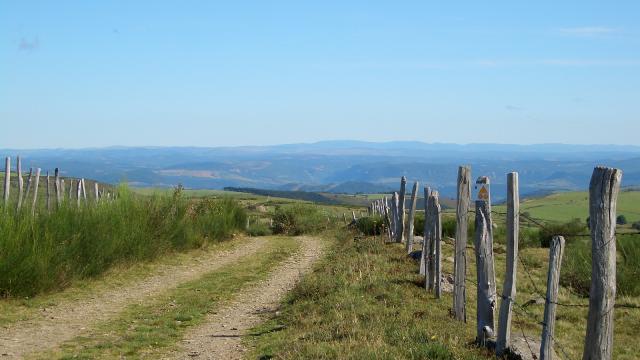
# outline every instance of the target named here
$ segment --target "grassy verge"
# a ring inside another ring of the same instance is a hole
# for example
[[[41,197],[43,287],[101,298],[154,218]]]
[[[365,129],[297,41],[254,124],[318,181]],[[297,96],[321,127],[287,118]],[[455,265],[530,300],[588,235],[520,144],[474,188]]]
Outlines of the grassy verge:
[[[58,304],[79,299],[86,299],[100,293],[111,291],[131,284],[157,273],[161,269],[166,269],[193,261],[210,253],[233,249],[241,244],[243,240],[208,244],[208,246],[183,252],[163,255],[152,262],[140,262],[133,264],[116,265],[99,276],[92,278],[75,280],[69,287],[61,291],[42,294],[35,297],[11,298],[0,300],[0,326],[5,326],[17,321],[29,320],[41,317],[41,310],[58,305]]]
[[[356,239],[348,234],[341,234],[325,258],[294,290],[283,305],[280,315],[255,329],[252,333],[262,335],[246,337],[246,341],[252,350],[248,358],[379,359],[425,358],[432,359],[472,359],[485,358],[491,354],[472,345],[475,338],[475,310],[476,288],[470,281],[467,285],[467,323],[456,322],[449,315],[452,299],[451,293],[444,293],[442,299],[436,299],[422,288],[422,279],[417,273],[418,263],[406,256],[403,245],[381,243],[379,236],[376,242],[371,238]],[[548,249],[526,248],[520,254],[522,261],[518,266],[518,291],[516,302],[523,304],[539,298],[538,291],[545,291],[548,262]],[[559,307],[556,324],[557,352],[571,359],[581,357],[586,326],[587,307]],[[640,350],[635,330],[640,320],[640,311],[632,309],[616,309],[615,320],[614,358],[631,360]],[[529,337],[539,340],[544,303],[532,302],[513,317],[512,337],[520,337],[523,332]],[[495,255],[498,291],[501,293],[505,266],[505,247],[496,243]],[[559,302],[569,304],[586,304],[587,300],[563,286],[560,290]],[[453,247],[449,242],[443,246],[443,271],[445,276],[453,273]],[[472,281],[476,279],[473,249],[467,248],[468,269],[467,278]],[[638,297],[618,297],[618,304],[640,304]]]
[[[187,328],[200,324],[208,313],[225,301],[229,300],[242,288],[265,278],[272,269],[295,252],[298,248],[296,241],[291,238],[278,237],[270,239],[267,248],[256,255],[210,273],[197,280],[185,283],[148,303],[131,305],[118,318],[99,324],[91,334],[71,340],[62,346],[58,351],[35,356],[35,358],[83,358],[87,359],[100,358],[157,358],[176,348]]]
[[[180,191],[176,191],[173,196],[142,197],[133,195],[126,187],[120,187],[117,200],[77,207],[68,203],[48,213],[42,209],[33,217],[27,209],[18,214],[11,210],[0,212],[0,297],[22,297],[65,288],[75,280],[96,277],[115,265],[151,260],[169,252],[197,248],[206,243],[219,241],[228,238],[245,226],[246,214],[236,201],[230,199],[191,201],[182,198]]]

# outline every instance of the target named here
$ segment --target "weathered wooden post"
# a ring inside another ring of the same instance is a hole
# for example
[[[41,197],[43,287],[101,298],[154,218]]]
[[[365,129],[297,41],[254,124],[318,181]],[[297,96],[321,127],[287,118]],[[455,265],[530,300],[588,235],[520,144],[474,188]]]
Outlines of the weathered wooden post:
[[[416,208],[418,189],[419,184],[417,180],[414,184],[412,191],[410,209],[408,221],[408,231],[406,245],[407,253],[409,254],[413,251],[414,233],[414,225]]]
[[[428,290],[434,290],[436,281],[436,220],[437,214],[435,204],[435,199],[434,195],[438,192],[430,189],[430,193],[428,205],[429,212],[428,215],[428,222],[426,222],[427,230],[425,234],[427,242],[426,267],[427,267],[426,276]]]
[[[392,203],[391,207],[392,213],[391,219],[392,217],[392,232],[393,238],[392,242],[397,242],[397,239],[398,233],[397,233],[399,225],[398,224],[399,214],[399,210],[398,193],[394,191],[392,198]]]
[[[431,194],[431,188],[425,185],[424,190],[424,201],[425,217],[423,231],[423,240],[421,258],[420,267],[419,271],[420,275],[425,275],[425,288],[429,289],[428,288],[428,260],[430,248],[429,237],[429,230],[430,230],[428,222],[430,218],[429,213],[429,198]]]
[[[617,201],[622,175],[622,171],[617,168],[595,167],[590,183],[589,196],[590,227],[592,243],[592,268],[587,327],[583,356],[583,360],[608,360],[612,358],[614,320],[614,310],[616,291],[616,238],[615,233],[616,221]]]
[[[59,168],[56,167],[54,171],[54,184],[56,197],[57,205],[58,209],[60,207],[62,199],[62,194],[60,186],[61,185],[60,183]]]
[[[352,211],[352,222],[355,223],[357,219],[355,213],[355,211]]]
[[[493,238],[489,182],[488,177],[481,176],[476,181],[477,197],[475,203],[476,210],[475,223],[475,232],[474,243],[476,260],[477,276],[477,341],[483,346],[487,344],[487,340],[495,335],[495,319],[496,293],[495,274],[493,254]]]
[[[46,174],[46,205],[47,211],[50,211],[51,209],[50,198],[50,178],[49,171],[47,171]]]
[[[435,285],[434,289],[436,298],[441,298],[441,290],[442,278],[441,271],[442,267],[441,260],[442,257],[441,252],[442,230],[441,207],[439,203],[439,195],[438,191],[433,191],[431,197],[433,198],[432,203],[433,230],[433,239],[435,257],[433,262],[434,264],[434,275]]]
[[[35,179],[34,184],[33,198],[32,205],[32,215],[35,215],[37,204],[37,198],[39,185],[39,181],[41,172],[41,168],[37,168],[36,171]]]
[[[94,186],[95,202],[98,203],[100,199],[99,192],[99,186],[98,182],[94,182]],[[329,220],[328,221],[329,223]]]
[[[397,237],[396,242],[400,243],[405,240],[405,206],[406,184],[407,180],[404,175],[401,179],[401,183],[400,192],[398,200],[399,207],[398,208],[398,222],[397,224],[398,228],[397,233]]]
[[[507,257],[506,267],[499,318],[498,334],[496,345],[496,352],[500,357],[506,349],[510,347],[511,322],[512,318],[512,307],[515,300],[516,292],[516,282],[518,247],[519,223],[519,195],[518,172],[507,173],[507,213],[506,226],[507,228],[506,241],[507,248],[506,253]]]
[[[554,236],[551,243],[549,261],[549,265],[547,281],[547,289],[544,313],[542,337],[540,351],[540,360],[553,360],[554,327],[555,329],[556,312],[559,284],[561,263],[564,249],[565,241],[562,236]]]
[[[19,212],[21,209],[23,200],[23,196],[24,180],[22,176],[21,165],[21,157],[17,155],[17,160],[16,167],[18,179],[18,198],[16,208],[16,212]]]
[[[80,207],[81,199],[82,187],[82,183],[81,179],[78,179],[77,184],[77,199],[76,197],[77,203],[77,207]]]
[[[454,267],[453,313],[455,319],[466,322],[466,252],[468,225],[468,213],[470,208],[471,176],[471,172],[470,167],[460,166],[458,170],[457,189],[456,224],[456,229]]]
[[[73,198],[74,182],[74,181],[71,177],[69,180],[70,183],[69,188],[69,193],[68,195],[69,199],[69,203],[70,205]]]
[[[24,197],[28,199],[29,194],[32,182],[33,174],[33,169],[31,166],[29,173],[26,188]]]
[[[87,196],[86,187],[85,179],[83,177],[81,180],[82,197],[86,205],[87,200]]]
[[[10,157],[6,157],[5,164],[4,190],[3,197],[4,201],[4,205],[5,211],[7,210],[10,192],[10,179],[11,171],[10,167],[11,159]]]
[[[65,183],[64,179],[60,179],[60,188],[61,200],[64,201],[65,191]]]

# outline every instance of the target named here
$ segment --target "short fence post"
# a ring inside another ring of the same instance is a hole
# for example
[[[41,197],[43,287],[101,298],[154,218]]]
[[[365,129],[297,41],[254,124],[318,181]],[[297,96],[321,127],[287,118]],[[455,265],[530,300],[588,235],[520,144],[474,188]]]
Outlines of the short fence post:
[[[511,322],[512,318],[512,307],[515,300],[516,292],[516,281],[519,233],[519,193],[518,172],[507,173],[507,214],[506,225],[507,229],[506,240],[506,270],[503,287],[502,298],[499,317],[498,335],[496,345],[496,352],[498,356],[502,355],[506,349],[510,347]]]
[[[65,183],[64,179],[60,179],[60,188],[61,200],[64,201],[65,191]]]
[[[39,181],[41,172],[41,168],[37,168],[36,171],[35,179],[34,184],[33,198],[32,205],[32,215],[35,215],[37,204],[37,198],[39,185]]]
[[[549,265],[547,281],[547,288],[543,323],[543,327],[540,351],[540,360],[549,360],[553,359],[553,353],[554,333],[556,313],[557,301],[559,287],[560,271],[565,242],[563,236],[554,236],[550,248]]]
[[[434,273],[433,275],[434,281],[435,298],[441,298],[441,286],[442,280],[441,271],[442,267],[441,260],[442,257],[441,252],[442,232],[441,209],[439,202],[439,193],[435,190],[431,195],[433,199],[432,201],[433,241],[435,257],[433,261]]]
[[[405,206],[406,184],[407,180],[404,175],[401,179],[401,183],[400,192],[398,200],[399,207],[398,208],[398,221],[397,226],[398,228],[397,233],[397,237],[396,242],[401,243],[405,238]]]
[[[476,180],[476,187],[478,190],[477,200],[475,202],[476,211],[475,224],[475,236],[474,240],[477,272],[477,341],[482,345],[486,345],[487,340],[495,335],[495,320],[496,292],[495,275],[493,253],[493,238],[489,184],[489,179],[486,177],[481,177]]]
[[[83,198],[85,205],[87,201],[86,184],[84,177],[83,179],[82,177],[81,182],[82,198]]]
[[[455,319],[466,322],[466,252],[468,225],[468,214],[470,207],[470,188],[471,184],[470,175],[470,168],[462,166],[458,168],[457,195],[456,220],[455,256],[454,259],[454,282],[453,305],[453,311]]]
[[[617,201],[622,175],[622,171],[614,168],[596,167],[590,180],[589,199],[590,227],[592,243],[592,268],[586,336],[583,356],[583,360],[607,360],[612,358],[614,319],[614,310],[616,291],[616,238],[615,234]]]
[[[417,199],[418,189],[419,184],[417,180],[413,187],[411,199],[410,209],[408,221],[408,231],[406,245],[407,253],[409,254],[413,251],[414,233],[414,225]]]
[[[94,184],[95,202],[98,203],[100,199],[99,192],[99,186],[98,182],[95,182]],[[328,221],[329,223],[329,220]]]
[[[10,157],[6,157],[5,162],[5,170],[4,187],[4,191],[3,195],[5,211],[7,208],[9,199],[10,191],[10,179],[11,171],[10,167],[11,159]]]
[[[16,208],[16,212],[19,212],[22,206],[23,198],[24,179],[23,179],[22,175],[21,166],[21,157],[17,155],[17,160],[16,167],[18,179],[18,198]]]

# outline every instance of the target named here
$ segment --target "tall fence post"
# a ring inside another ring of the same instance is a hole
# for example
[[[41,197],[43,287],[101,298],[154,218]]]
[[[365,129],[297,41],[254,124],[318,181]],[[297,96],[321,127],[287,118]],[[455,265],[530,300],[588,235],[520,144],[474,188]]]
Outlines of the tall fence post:
[[[39,185],[39,181],[41,172],[41,169],[37,167],[36,172],[34,184],[33,198],[32,203],[32,215],[35,215],[37,204],[37,198]]]
[[[506,226],[507,230],[506,237],[506,271],[503,286],[502,299],[500,308],[499,319],[498,333],[496,345],[496,352],[500,357],[510,345],[512,310],[513,303],[516,295],[516,282],[519,230],[519,184],[517,171],[507,174],[507,211]]]
[[[547,288],[543,323],[543,327],[540,351],[540,360],[549,360],[553,359],[553,349],[557,302],[559,286],[560,272],[562,258],[564,250],[565,240],[562,236],[554,236],[550,248],[548,276],[547,277]]]
[[[622,171],[614,168],[596,167],[593,172],[589,190],[589,199],[590,227],[592,243],[592,268],[588,315],[583,360],[607,360],[612,358],[614,319],[614,308],[616,292],[616,238],[615,234],[617,201],[622,175]]]
[[[82,198],[83,198],[85,205],[87,201],[86,184],[84,177],[83,179],[82,177],[81,182]]]
[[[51,193],[50,188],[50,175],[48,170],[46,173],[46,205],[47,211],[50,211],[51,209],[50,197]]]
[[[98,182],[94,182],[94,186],[95,202],[98,203],[100,199],[99,192],[99,186]]]
[[[392,234],[393,237],[392,242],[397,242],[397,238],[399,210],[398,193],[394,192],[392,196],[391,202],[392,202],[391,206]]]
[[[25,193],[24,195],[25,199],[28,199],[29,194],[33,179],[33,169],[31,166],[28,177],[27,182]]]
[[[482,345],[486,345],[488,339],[495,335],[495,319],[496,293],[495,274],[493,254],[493,234],[491,213],[490,192],[489,187],[490,183],[487,177],[482,176],[476,180],[477,198],[475,202],[476,211],[475,222],[475,235],[474,242],[477,272],[477,341]]]
[[[3,195],[4,203],[5,210],[6,210],[8,205],[10,192],[10,181],[11,169],[10,167],[11,159],[10,157],[6,157],[5,162],[5,168],[4,187],[4,191]]]
[[[398,228],[397,233],[397,237],[396,242],[400,243],[405,240],[405,206],[406,184],[407,180],[404,175],[401,179],[401,184],[399,196],[398,201],[399,206],[398,207],[398,221],[397,226]]]
[[[81,179],[78,179],[77,184],[77,199],[76,197],[77,203],[77,207],[80,207],[81,198],[82,194],[82,183]]]
[[[64,179],[60,179],[60,188],[61,200],[64,201],[65,199],[65,183]]]
[[[427,276],[428,264],[427,265],[428,257],[429,245],[428,240],[428,236],[429,228],[428,223],[429,215],[428,217],[429,207],[429,199],[431,192],[430,187],[426,186],[424,188],[424,205],[425,217],[423,231],[423,243],[421,256],[420,269],[419,271],[420,275],[425,275],[425,288],[429,289],[428,288],[428,280]]]
[[[414,233],[414,227],[416,208],[417,198],[419,183],[417,180],[414,184],[412,191],[410,209],[408,221],[408,231],[406,245],[407,253],[409,254],[413,251]]]
[[[454,279],[453,310],[454,318],[458,320],[466,322],[466,252],[468,225],[468,214],[470,207],[470,191],[471,193],[470,167],[460,166],[458,170],[457,189],[456,224],[455,253],[454,262]]]
[[[441,271],[442,267],[441,260],[442,257],[441,252],[442,232],[441,209],[439,202],[439,193],[435,190],[431,195],[433,199],[432,202],[433,234],[434,254],[435,256],[433,261],[434,275],[433,273],[434,282],[435,298],[441,298],[441,290],[442,278]]]
[[[18,198],[16,208],[16,212],[19,212],[22,206],[23,198],[23,196],[24,180],[22,176],[22,172],[21,157],[17,155],[17,160],[16,167],[18,179]]]
[[[59,168],[56,167],[54,173],[54,184],[56,197],[57,207],[59,208],[61,204],[61,197],[62,191],[61,193],[60,185]]]

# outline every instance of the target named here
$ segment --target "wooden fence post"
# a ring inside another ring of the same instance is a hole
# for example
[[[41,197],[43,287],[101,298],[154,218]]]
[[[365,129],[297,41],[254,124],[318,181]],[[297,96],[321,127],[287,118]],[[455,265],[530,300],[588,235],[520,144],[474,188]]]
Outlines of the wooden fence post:
[[[98,203],[100,199],[99,192],[99,186],[98,182],[95,182],[94,184],[95,202]]]
[[[401,179],[401,183],[400,192],[398,200],[399,205],[398,210],[398,223],[397,238],[396,240],[399,244],[405,240],[405,206],[406,184],[407,180],[404,175]]]
[[[77,184],[77,199],[76,197],[77,203],[77,207],[80,207],[82,188],[82,183],[81,179],[78,179]]]
[[[454,283],[453,306],[453,312],[455,319],[466,322],[466,252],[468,225],[468,214],[470,207],[470,188],[471,184],[470,175],[470,167],[460,166],[458,170],[457,189],[456,226],[455,250],[454,265]]]
[[[481,177],[476,180],[476,186],[478,193],[475,203],[476,210],[475,223],[475,234],[474,243],[476,260],[477,276],[477,341],[483,346],[487,344],[487,340],[495,335],[495,320],[496,292],[495,275],[493,253],[493,238],[489,184],[489,179],[486,177]]]
[[[408,229],[406,245],[406,250],[409,255],[413,250],[414,234],[414,225],[416,208],[418,189],[419,184],[417,180],[414,184],[412,191],[410,209],[408,221]]]
[[[59,208],[61,204],[61,192],[60,185],[59,168],[56,167],[54,173],[54,183],[56,198],[57,203],[57,207]]]
[[[74,182],[74,181],[71,177],[69,180],[70,184],[69,185],[69,193],[68,195],[69,199],[69,203],[70,205],[73,198]]]
[[[47,211],[50,211],[51,210],[50,197],[50,178],[49,171],[47,171],[46,174],[46,205]]]
[[[6,157],[5,162],[5,167],[4,188],[3,198],[4,200],[4,208],[5,212],[8,206],[10,191],[10,179],[11,171],[10,167],[11,159],[10,157]]]
[[[554,333],[556,314],[557,300],[559,287],[560,271],[565,242],[563,236],[554,236],[550,248],[549,265],[547,281],[547,289],[544,313],[542,337],[540,351],[540,360],[549,360],[553,359],[553,353]]]
[[[65,197],[65,183],[64,179],[60,179],[60,188],[61,200],[63,201],[65,200],[64,195]]]
[[[428,217],[429,209],[429,199],[431,192],[430,187],[426,186],[424,188],[424,205],[425,217],[423,231],[423,240],[421,258],[420,267],[419,271],[420,275],[425,275],[425,288],[429,289],[428,288],[427,270],[428,268],[428,252],[430,248],[428,241],[428,234],[429,228],[428,223],[429,215]]]
[[[439,194],[437,191],[433,191],[431,197],[433,198],[432,203],[432,209],[433,233],[432,237],[433,237],[434,252],[435,256],[433,262],[434,274],[433,272],[435,296],[437,298],[441,298],[441,290],[442,278],[441,271],[442,267],[441,260],[442,257],[441,252],[442,232],[441,209],[439,202]]]
[[[85,205],[87,201],[86,184],[84,177],[83,179],[82,177],[81,182],[82,198],[83,198]]]
[[[21,166],[21,157],[17,155],[17,162],[16,167],[18,179],[18,198],[16,208],[16,212],[19,212],[22,206],[23,198],[24,179],[23,179],[22,175]]]
[[[622,175],[622,171],[614,168],[596,167],[590,180],[589,199],[590,227],[592,243],[592,268],[586,336],[583,356],[583,360],[607,360],[612,358],[614,319],[614,310],[616,291],[616,238],[615,234],[617,201]]]
[[[398,230],[399,207],[398,198],[398,193],[394,191],[392,198],[392,203],[391,207],[392,213],[391,219],[392,217],[392,234],[393,238],[392,242],[397,242]]]
[[[28,199],[29,194],[32,183],[33,173],[33,169],[31,166],[29,173],[26,188],[24,196],[26,200],[27,199]]]
[[[502,299],[500,308],[498,332],[496,347],[496,352],[500,357],[506,349],[510,347],[511,322],[512,318],[512,307],[515,300],[516,292],[516,280],[518,251],[519,229],[519,184],[517,171],[507,174],[507,214],[506,225],[507,229],[506,238],[506,271],[503,286]]]
[[[32,215],[35,215],[37,204],[37,198],[39,185],[39,181],[41,172],[41,168],[36,168],[36,172],[34,184],[33,198],[32,205]]]

